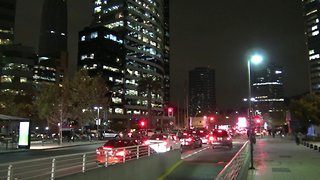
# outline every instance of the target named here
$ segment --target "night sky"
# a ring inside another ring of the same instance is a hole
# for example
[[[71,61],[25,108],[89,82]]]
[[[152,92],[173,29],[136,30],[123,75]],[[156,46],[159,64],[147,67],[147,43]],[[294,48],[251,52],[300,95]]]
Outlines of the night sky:
[[[253,49],[259,48],[265,52],[265,62],[279,63],[284,69],[284,85],[285,97],[300,94],[308,91],[308,76],[307,53],[304,35],[303,19],[301,8],[301,0],[234,0],[230,1],[210,0],[197,1],[171,0],[170,20],[171,36],[171,71],[172,103],[177,105],[178,101],[182,107],[186,94],[181,92],[188,82],[188,71],[199,66],[208,66],[216,70],[216,95],[218,108],[233,108],[243,105],[242,99],[248,96],[247,79],[247,64],[246,55]],[[15,35],[17,43],[36,47],[38,43],[38,37],[42,0],[18,0]],[[70,66],[73,70],[76,64],[78,31],[90,24],[92,17],[91,0],[69,0],[69,24],[68,28],[69,42],[68,46],[71,60]]]

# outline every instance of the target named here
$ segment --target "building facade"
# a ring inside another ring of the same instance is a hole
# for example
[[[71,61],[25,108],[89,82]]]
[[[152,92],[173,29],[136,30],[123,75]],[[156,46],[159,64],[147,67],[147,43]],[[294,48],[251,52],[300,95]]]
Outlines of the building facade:
[[[36,59],[36,55],[33,48],[20,45],[4,45],[0,47],[0,52],[2,56],[1,61],[6,63],[1,65],[1,76],[0,89],[1,93],[4,93],[9,96],[13,96],[20,102],[18,103],[25,102],[31,102],[33,95],[33,69]]]
[[[252,104],[254,109],[258,114],[263,115],[267,115],[268,119],[264,120],[267,122],[274,125],[276,124],[280,125],[282,123],[285,111],[284,106],[283,78],[283,71],[282,67],[274,64],[270,64],[265,67],[261,68],[255,68],[252,72],[252,97],[254,97]]]
[[[68,69],[67,40],[67,4],[66,0],[45,0],[43,3],[41,20],[40,33],[38,52],[39,57],[35,69],[35,81],[39,83],[40,82],[45,82],[47,83],[56,82],[60,83],[62,81],[63,77],[67,75]]]
[[[123,98],[123,114],[121,119],[131,121],[145,119],[150,119],[148,127],[155,127],[164,114],[165,102],[165,98],[169,100],[169,85],[170,81],[169,70],[169,46],[168,5],[168,1],[158,0],[112,0],[110,1],[94,0],[94,20],[91,27],[99,26],[103,26],[114,31],[123,42],[123,69],[120,70],[123,72],[123,90],[121,94]],[[147,84],[155,88],[142,88],[148,79]],[[79,54],[80,59],[85,54]],[[161,86],[153,86],[158,83]]]
[[[3,45],[12,44],[14,39],[14,32],[15,16],[16,4],[16,0],[1,0],[0,3],[0,45]]]
[[[188,115],[192,117],[213,115],[215,113],[216,107],[216,96],[215,77],[215,73],[214,69],[204,67],[200,67],[194,69],[189,72],[189,84],[188,109],[189,107]]]
[[[320,2],[317,0],[302,0],[303,8],[303,13],[305,21],[305,30],[307,45],[308,46],[309,66],[310,89],[311,93],[320,93],[320,33],[319,35],[320,27],[319,21],[320,17]]]

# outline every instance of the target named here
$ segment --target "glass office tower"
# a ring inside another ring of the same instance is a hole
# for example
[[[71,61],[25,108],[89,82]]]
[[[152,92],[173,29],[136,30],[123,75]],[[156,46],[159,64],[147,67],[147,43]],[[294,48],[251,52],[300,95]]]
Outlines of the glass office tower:
[[[124,118],[129,118],[129,120],[139,120],[145,118],[152,118],[151,123],[149,127],[155,127],[163,115],[165,104],[165,98],[167,102],[169,98],[169,38],[169,26],[168,22],[169,6],[168,1],[158,0],[94,0],[94,20],[91,26],[103,26],[113,30],[123,39],[124,53],[124,65],[123,69],[124,75],[124,89],[123,93],[124,99]],[[148,97],[148,88],[141,89],[142,85],[146,83],[145,79],[149,85],[160,83],[161,87],[150,89],[151,93],[151,98]],[[148,109],[149,103],[151,106],[151,110]]]

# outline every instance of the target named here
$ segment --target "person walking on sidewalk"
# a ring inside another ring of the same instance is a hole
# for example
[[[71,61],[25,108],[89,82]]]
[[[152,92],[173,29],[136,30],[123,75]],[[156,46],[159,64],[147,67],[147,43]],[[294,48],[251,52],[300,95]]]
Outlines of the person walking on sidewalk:
[[[302,134],[303,133],[300,132],[296,133],[296,138],[295,136],[296,143],[298,146],[301,142],[302,136]]]

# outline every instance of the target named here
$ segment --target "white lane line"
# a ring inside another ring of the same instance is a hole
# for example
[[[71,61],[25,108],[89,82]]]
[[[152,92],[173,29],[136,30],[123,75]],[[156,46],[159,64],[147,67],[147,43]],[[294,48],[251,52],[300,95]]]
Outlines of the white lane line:
[[[198,153],[200,153],[200,152],[210,148],[211,147],[206,147],[204,148],[199,150],[185,156],[182,156],[181,159],[184,159],[192,156]]]

